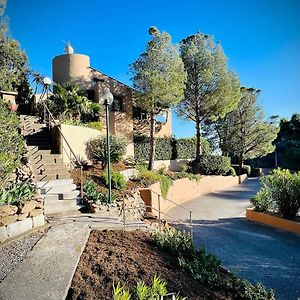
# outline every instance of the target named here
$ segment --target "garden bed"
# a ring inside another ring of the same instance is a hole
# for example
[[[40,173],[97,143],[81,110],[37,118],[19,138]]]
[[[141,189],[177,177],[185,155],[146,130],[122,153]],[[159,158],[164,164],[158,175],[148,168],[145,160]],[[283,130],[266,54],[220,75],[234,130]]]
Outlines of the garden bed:
[[[257,222],[273,227],[283,230],[291,232],[300,234],[300,222],[285,219],[266,213],[258,212],[256,211],[252,208],[247,208],[246,213],[246,218],[249,220]]]
[[[212,284],[203,284],[195,280],[191,275],[186,272],[181,270],[178,265],[178,255],[171,251],[159,249],[151,236],[149,232],[137,231],[92,231],[78,265],[68,293],[67,299],[113,299],[113,284],[117,285],[119,283],[132,292],[139,281],[144,281],[147,285],[151,285],[155,275],[167,282],[167,286],[168,292],[180,292],[180,296],[185,296],[192,300],[209,299],[251,299],[245,296],[247,292],[240,294],[240,290],[236,286],[240,285],[241,279],[237,279],[230,273],[222,268],[218,268],[218,277]],[[250,293],[254,291],[249,285],[245,285]],[[265,296],[258,299],[267,299]]]

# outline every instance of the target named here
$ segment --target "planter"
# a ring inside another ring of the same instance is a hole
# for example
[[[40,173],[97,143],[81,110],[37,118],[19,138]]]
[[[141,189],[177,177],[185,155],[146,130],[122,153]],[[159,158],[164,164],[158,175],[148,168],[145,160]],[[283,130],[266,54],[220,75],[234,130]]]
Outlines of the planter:
[[[258,212],[253,210],[253,208],[247,208],[246,213],[246,218],[249,220],[257,222],[277,228],[283,230],[295,233],[300,234],[300,223],[295,221],[285,219],[270,215],[270,214]]]

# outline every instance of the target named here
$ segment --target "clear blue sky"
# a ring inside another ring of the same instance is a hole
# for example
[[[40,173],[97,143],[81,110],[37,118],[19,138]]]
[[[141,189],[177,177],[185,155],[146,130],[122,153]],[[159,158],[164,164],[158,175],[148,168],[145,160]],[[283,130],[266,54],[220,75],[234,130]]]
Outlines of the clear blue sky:
[[[89,54],[92,66],[130,85],[130,77],[128,73],[128,65],[135,60],[144,49],[149,37],[147,33],[148,28],[153,25],[164,31],[169,32],[176,43],[185,37],[198,31],[214,35],[216,40],[220,41],[229,60],[229,66],[237,72],[243,86],[254,87],[262,90],[260,99],[267,116],[275,114],[288,118],[295,112],[300,112],[300,0],[217,0],[213,1],[193,0],[148,0],[131,1],[67,0],[38,1],[34,0],[8,0],[6,14],[9,18],[12,36],[19,41],[29,57],[31,68],[51,77],[51,60],[54,56],[63,53],[64,41],[70,40],[77,53]],[[176,136],[193,136],[195,125],[173,118],[173,131]]]

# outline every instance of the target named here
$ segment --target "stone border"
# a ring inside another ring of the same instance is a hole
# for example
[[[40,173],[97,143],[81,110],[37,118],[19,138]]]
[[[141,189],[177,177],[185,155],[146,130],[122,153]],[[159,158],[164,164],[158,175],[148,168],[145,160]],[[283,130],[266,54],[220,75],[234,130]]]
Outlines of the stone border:
[[[297,222],[290,220],[285,219],[270,215],[270,214],[258,212],[256,211],[252,208],[247,208],[246,211],[246,217],[248,220],[257,222],[273,227],[283,230],[295,233],[300,234],[300,222]]]
[[[0,206],[0,243],[2,243],[9,239],[10,239],[30,230],[44,225],[45,224],[44,207],[44,201],[42,198],[38,198],[30,201],[21,201],[15,204],[11,205],[6,205]]]

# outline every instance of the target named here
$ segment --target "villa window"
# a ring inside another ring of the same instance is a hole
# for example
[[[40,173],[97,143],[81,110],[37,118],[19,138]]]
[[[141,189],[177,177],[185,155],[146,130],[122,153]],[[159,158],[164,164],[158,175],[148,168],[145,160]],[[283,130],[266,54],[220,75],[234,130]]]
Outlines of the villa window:
[[[123,97],[119,96],[114,96],[114,99],[112,105],[112,111],[123,112],[124,112],[124,108]]]

